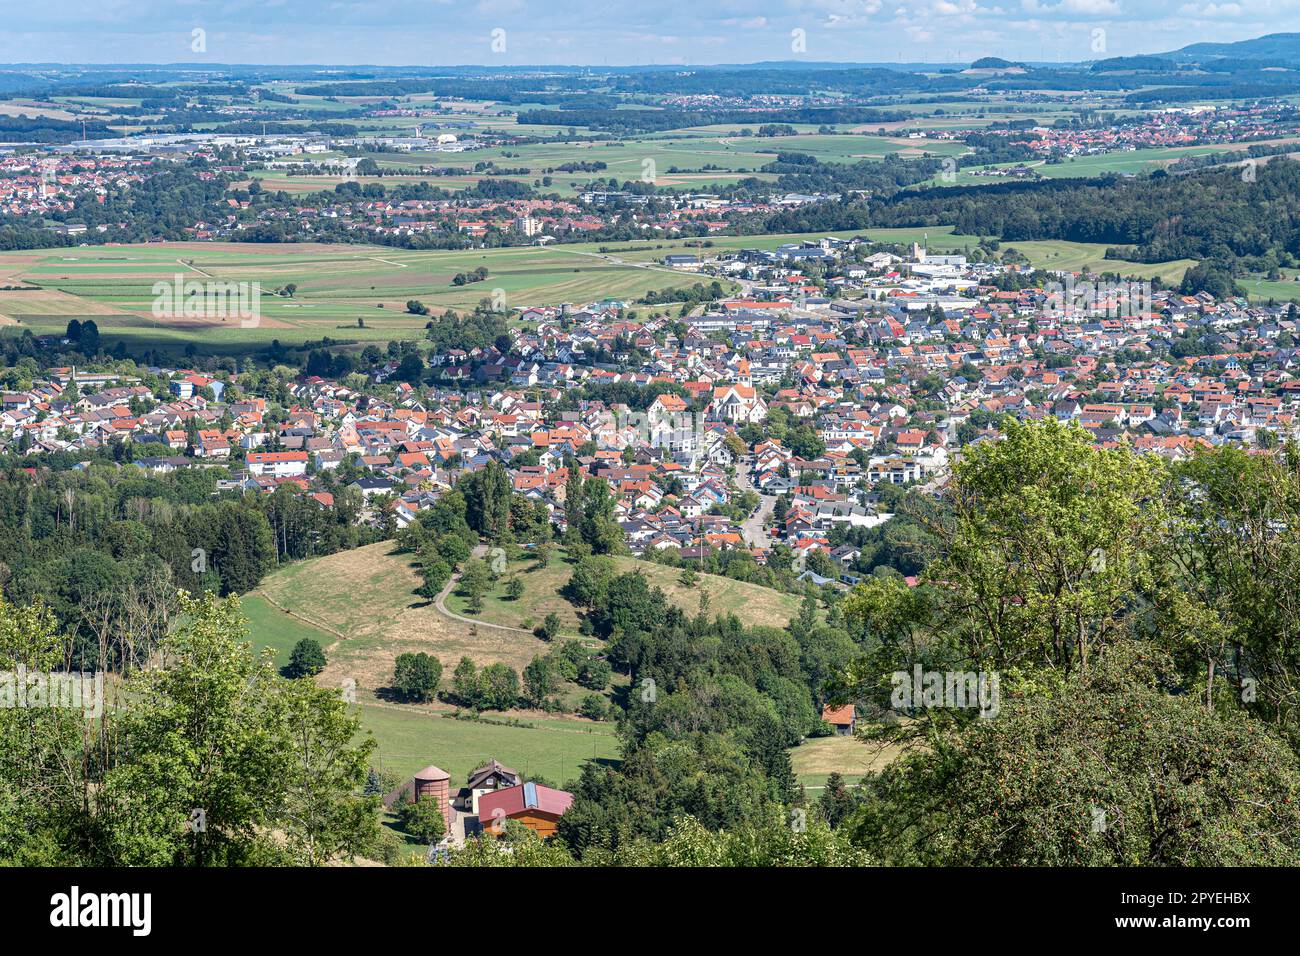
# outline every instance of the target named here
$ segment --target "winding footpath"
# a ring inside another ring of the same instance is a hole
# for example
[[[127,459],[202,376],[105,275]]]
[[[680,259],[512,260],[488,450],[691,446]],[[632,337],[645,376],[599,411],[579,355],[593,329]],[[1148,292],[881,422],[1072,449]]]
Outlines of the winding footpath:
[[[488,622],[461,615],[451,611],[445,606],[445,600],[460,580],[461,572],[457,570],[436,597],[433,603],[438,612],[452,620],[474,626],[534,636],[531,630]],[[472,557],[482,558],[486,555],[488,550],[486,545],[480,544],[473,549]]]

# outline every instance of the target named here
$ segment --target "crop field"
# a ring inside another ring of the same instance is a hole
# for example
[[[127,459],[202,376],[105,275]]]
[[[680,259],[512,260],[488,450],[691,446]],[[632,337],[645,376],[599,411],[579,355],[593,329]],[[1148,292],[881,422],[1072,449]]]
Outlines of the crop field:
[[[959,155],[969,150],[963,143],[939,139],[870,135],[856,133],[818,134],[813,127],[798,135],[777,137],[735,136],[735,127],[705,128],[607,141],[578,140],[561,143],[536,143],[452,153],[378,153],[371,156],[377,163],[400,173],[381,177],[352,177],[360,185],[378,184],[390,189],[405,183],[425,181],[445,189],[458,190],[474,186],[484,174],[473,172],[477,163],[491,162],[504,169],[527,169],[526,173],[513,173],[497,177],[532,184],[548,176],[551,184],[541,188],[571,198],[596,179],[637,180],[651,176],[659,187],[692,190],[718,188],[751,176],[767,182],[775,177],[759,170],[776,159],[777,152],[801,152],[827,162],[855,162],[895,154],[907,157]],[[334,189],[346,176],[297,173],[273,168],[253,173],[267,188],[302,193]],[[572,163],[604,163],[604,169],[563,171],[556,167]],[[420,168],[464,170],[464,175],[436,175],[404,172]],[[533,127],[520,127],[522,132],[531,132]]]
[[[593,246],[526,247],[459,251],[416,251],[366,246],[297,244],[161,243],[144,245],[87,247],[0,254],[0,276],[7,285],[24,285],[24,291],[0,291],[0,323],[30,328],[37,334],[61,331],[70,318],[92,317],[109,343],[120,336],[138,344],[148,340],[161,348],[195,341],[201,350],[265,344],[276,338],[287,345],[329,337],[367,343],[419,335],[428,318],[406,313],[406,301],[416,298],[434,310],[469,309],[498,290],[506,307],[595,301],[608,297],[631,301],[651,290],[688,286],[700,279],[645,263],[616,262],[596,254]],[[260,283],[260,319],[247,328],[237,316],[197,318],[152,315],[155,282],[172,288],[178,282]],[[490,271],[487,280],[456,287],[452,276],[483,266]],[[290,285],[297,287],[292,296],[275,294]]]
[[[1244,152],[1251,145],[1282,145],[1300,141],[1292,137],[1252,142],[1141,149],[1075,157],[1056,163],[1048,163],[1042,160],[1032,160],[1021,163],[1007,163],[961,169],[947,179],[936,177],[924,184],[928,186],[959,186],[982,185],[1007,181],[1002,177],[988,174],[994,170],[1026,166],[1045,178],[1091,178],[1109,175],[1139,175],[1167,167],[1181,159],[1210,155],[1223,154],[1224,161],[1233,161],[1233,154]],[[1267,156],[1259,161],[1267,162]]]

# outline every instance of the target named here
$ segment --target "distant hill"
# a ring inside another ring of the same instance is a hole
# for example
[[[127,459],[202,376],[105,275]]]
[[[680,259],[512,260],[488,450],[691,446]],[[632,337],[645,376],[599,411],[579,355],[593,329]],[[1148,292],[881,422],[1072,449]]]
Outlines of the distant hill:
[[[1300,65],[1300,33],[1276,33],[1248,40],[1225,43],[1205,42],[1193,44],[1167,54],[1158,54],[1161,58],[1184,62],[1193,62],[1219,58],[1261,60]]]
[[[969,75],[994,75],[1023,74],[1028,72],[1023,64],[1009,61],[996,57],[984,57],[974,61],[969,68],[960,72]]]
[[[1172,72],[1178,70],[1178,64],[1169,59],[1153,56],[1130,56],[1111,58],[1094,63],[1091,67],[1091,71],[1095,73],[1141,72]]]

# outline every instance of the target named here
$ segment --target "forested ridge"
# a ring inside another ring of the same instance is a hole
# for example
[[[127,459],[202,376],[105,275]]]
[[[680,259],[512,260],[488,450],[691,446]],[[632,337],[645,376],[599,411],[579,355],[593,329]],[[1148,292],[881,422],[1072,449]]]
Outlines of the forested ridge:
[[[1005,242],[1057,240],[1105,244],[1105,258],[1152,263],[1191,258],[1202,261],[1190,291],[1208,290],[1221,297],[1233,294],[1231,281],[1206,281],[1206,277],[1265,272],[1300,264],[1300,163],[1282,156],[1263,162],[1215,167],[1176,175],[1159,172],[1147,177],[1003,183],[968,187],[906,188],[907,180],[899,176],[893,189],[877,180],[873,196],[803,206],[739,225],[740,232],[810,232],[867,230],[885,227],[953,227],[956,234],[989,237]]]

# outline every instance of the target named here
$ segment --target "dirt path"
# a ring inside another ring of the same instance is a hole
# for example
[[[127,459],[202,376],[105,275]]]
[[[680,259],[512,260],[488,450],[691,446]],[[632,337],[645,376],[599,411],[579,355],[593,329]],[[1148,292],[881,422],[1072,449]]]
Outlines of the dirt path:
[[[335,642],[329,645],[325,650],[332,653],[337,646],[339,642],[348,640],[345,635],[329,626],[306,617],[282,605],[260,588],[256,588],[252,593],[260,596],[273,606],[288,615],[312,627],[337,638]]]
[[[216,278],[215,276],[195,266],[190,263],[178,258],[177,263],[207,278]]]
[[[434,605],[437,610],[446,617],[452,620],[477,627],[485,627],[503,631],[524,634],[533,637],[533,631],[515,627],[487,622],[460,615],[447,609],[444,602],[459,581],[462,573],[458,571],[453,575],[434,600]],[[487,545],[478,545],[473,551],[473,557],[482,558],[487,552]]]

